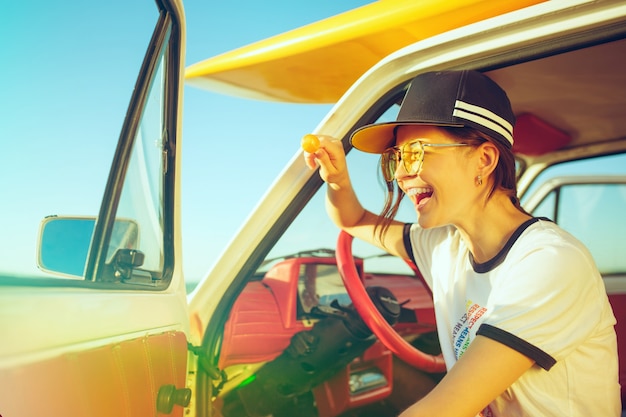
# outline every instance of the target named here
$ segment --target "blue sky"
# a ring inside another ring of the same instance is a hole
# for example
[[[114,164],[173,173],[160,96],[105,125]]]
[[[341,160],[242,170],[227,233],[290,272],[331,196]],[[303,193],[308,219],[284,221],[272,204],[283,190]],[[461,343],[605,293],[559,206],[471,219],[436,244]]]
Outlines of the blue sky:
[[[113,8],[114,2],[89,2],[70,0],[57,4],[41,0],[24,0],[3,6],[3,23],[0,27],[0,36],[3,41],[3,65],[0,70],[0,121],[3,127],[3,161],[0,178],[0,187],[3,191],[0,230],[5,238],[0,240],[0,272],[18,270],[26,265],[33,269],[39,221],[48,214],[96,214],[121,124],[155,17],[153,0],[121,1],[123,8]],[[202,277],[281,170],[298,149],[301,136],[314,128],[331,107],[272,103],[234,98],[186,86],[184,104],[182,202],[184,268],[187,280],[195,281]],[[372,2],[367,0],[276,1],[238,0],[227,1],[187,0],[185,4],[187,23],[187,65]],[[95,75],[102,70],[107,79]]]

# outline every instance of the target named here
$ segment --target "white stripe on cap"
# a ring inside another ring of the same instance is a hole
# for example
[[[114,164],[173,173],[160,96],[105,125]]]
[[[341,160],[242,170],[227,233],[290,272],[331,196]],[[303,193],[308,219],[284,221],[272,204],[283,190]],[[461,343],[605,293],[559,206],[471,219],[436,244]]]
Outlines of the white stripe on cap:
[[[460,100],[455,101],[455,108],[453,112],[453,116],[474,122],[484,126],[500,134],[513,144],[513,126],[506,120],[496,114],[485,108],[467,103]]]

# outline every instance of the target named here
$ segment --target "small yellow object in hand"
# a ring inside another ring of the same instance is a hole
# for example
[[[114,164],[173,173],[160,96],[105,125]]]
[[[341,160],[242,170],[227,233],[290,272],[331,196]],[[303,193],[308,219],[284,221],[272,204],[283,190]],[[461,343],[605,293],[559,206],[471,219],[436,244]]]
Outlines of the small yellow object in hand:
[[[312,134],[307,134],[305,135],[304,135],[301,141],[301,145],[303,149],[304,150],[309,153],[314,153],[318,150],[320,146],[320,142],[317,136]]]

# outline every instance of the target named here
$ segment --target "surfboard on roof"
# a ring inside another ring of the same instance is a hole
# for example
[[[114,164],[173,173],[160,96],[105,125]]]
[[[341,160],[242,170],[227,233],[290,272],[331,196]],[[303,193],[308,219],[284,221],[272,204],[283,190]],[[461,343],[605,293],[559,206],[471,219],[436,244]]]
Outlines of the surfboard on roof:
[[[407,45],[443,32],[538,3],[544,0],[510,0],[506,1],[480,0],[459,0],[452,2],[448,0],[379,0],[372,3],[204,60],[186,67],[185,77],[188,85],[223,94],[253,99],[296,103],[327,104],[336,102],[361,75],[382,58]]]

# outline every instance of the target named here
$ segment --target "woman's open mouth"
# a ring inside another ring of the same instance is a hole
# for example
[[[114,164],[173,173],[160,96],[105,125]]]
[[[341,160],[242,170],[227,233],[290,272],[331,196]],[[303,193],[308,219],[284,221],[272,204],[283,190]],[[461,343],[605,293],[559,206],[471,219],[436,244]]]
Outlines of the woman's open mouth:
[[[429,199],[433,193],[433,189],[429,187],[416,187],[414,188],[407,189],[406,194],[413,200],[416,207],[419,208],[421,205],[425,204],[425,200]]]

